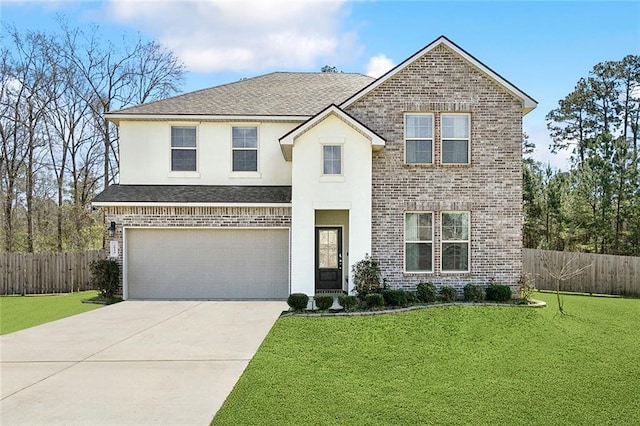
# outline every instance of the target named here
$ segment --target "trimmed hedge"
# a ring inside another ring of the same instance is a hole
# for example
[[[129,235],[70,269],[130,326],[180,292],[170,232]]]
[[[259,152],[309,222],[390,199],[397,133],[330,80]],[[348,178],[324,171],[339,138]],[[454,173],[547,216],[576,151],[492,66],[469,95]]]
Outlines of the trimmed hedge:
[[[470,283],[465,286],[463,290],[464,294],[464,300],[470,302],[481,302],[484,298],[484,289],[479,285],[475,285]]]
[[[332,305],[334,300],[332,296],[326,295],[321,295],[313,297],[317,308],[321,310],[325,311],[331,308]]]
[[[511,288],[507,285],[499,284],[490,284],[486,289],[486,299],[489,300],[499,302],[503,302],[511,300],[512,296],[512,292]]]
[[[345,311],[349,311],[353,309],[357,304],[358,300],[357,300],[356,296],[350,295],[345,295],[343,294],[338,296],[338,303],[343,307]]]
[[[437,291],[435,285],[429,282],[425,283],[421,281],[417,286],[417,299],[422,302],[429,303],[434,303],[437,299]]]
[[[384,306],[384,299],[381,293],[371,293],[366,295],[364,301],[365,299],[366,306],[369,308],[374,308]]]
[[[301,311],[306,309],[309,301],[309,297],[303,293],[291,293],[287,299],[287,303],[290,307],[296,311]]]
[[[407,295],[405,290],[401,289],[386,289],[381,292],[384,300],[384,304],[388,306],[398,307],[407,306]]]
[[[446,303],[454,302],[457,298],[457,292],[455,288],[447,286],[443,286],[445,287],[441,287],[439,293],[441,301],[445,302]]]

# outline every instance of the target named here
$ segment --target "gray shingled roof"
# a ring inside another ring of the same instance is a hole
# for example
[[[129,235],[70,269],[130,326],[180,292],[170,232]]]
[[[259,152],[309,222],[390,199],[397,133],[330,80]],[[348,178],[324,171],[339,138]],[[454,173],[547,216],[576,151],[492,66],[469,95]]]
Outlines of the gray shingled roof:
[[[312,73],[276,72],[227,84],[180,95],[170,98],[112,112],[111,114],[144,115],[259,115],[284,116],[312,116],[333,103],[338,104],[370,84],[374,79],[363,74],[345,73]]]
[[[91,201],[96,203],[125,202],[133,203],[138,202],[147,203],[151,202],[160,203],[291,203],[291,186],[215,186],[193,185],[121,185],[115,184],[110,186]]]

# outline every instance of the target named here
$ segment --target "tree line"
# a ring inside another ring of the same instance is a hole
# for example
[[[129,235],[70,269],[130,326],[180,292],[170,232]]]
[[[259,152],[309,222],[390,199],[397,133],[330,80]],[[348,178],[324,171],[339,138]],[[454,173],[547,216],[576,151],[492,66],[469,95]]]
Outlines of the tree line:
[[[19,31],[13,26],[3,27],[0,37],[0,145],[0,194],[1,202],[0,251],[20,252],[81,250],[100,247],[102,240],[102,218],[90,209],[90,199],[103,188],[117,180],[119,160],[117,128],[104,117],[107,112],[171,96],[179,91],[184,78],[185,68],[175,55],[157,42],[124,35],[116,40],[107,39],[97,26],[83,28],[70,26],[61,18],[59,29],[53,32]]]
[[[640,56],[629,55],[618,61],[608,61],[596,64],[586,77],[580,79],[572,92],[558,102],[558,106],[547,114],[546,120],[552,141],[551,151],[569,150],[571,154],[569,171],[554,170],[528,157],[534,146],[525,135],[523,146],[524,155],[523,198],[525,220],[523,233],[525,247],[557,250],[640,256],[640,167],[638,155],[638,145],[640,137]]]

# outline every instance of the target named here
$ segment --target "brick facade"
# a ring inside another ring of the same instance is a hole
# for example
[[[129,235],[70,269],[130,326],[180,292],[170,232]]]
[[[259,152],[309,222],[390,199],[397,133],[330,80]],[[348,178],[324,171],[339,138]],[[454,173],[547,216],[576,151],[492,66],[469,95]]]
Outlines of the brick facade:
[[[412,289],[421,281],[430,281],[438,285],[450,285],[460,290],[466,283],[486,284],[492,277],[496,282],[509,284],[515,292],[522,268],[522,172],[521,167],[522,101],[446,47],[442,45],[435,48],[349,107],[346,111],[385,139],[386,148],[373,154],[372,246],[373,256],[379,259],[383,276],[392,287]],[[440,231],[441,211],[464,210],[471,212],[471,273],[441,273],[440,268]],[[416,210],[434,211],[434,272],[426,274],[404,273],[404,212]],[[451,112],[471,113],[470,165],[441,165],[440,114]],[[430,165],[406,165],[404,159],[404,115],[408,112],[434,113],[434,163]]]
[[[103,207],[105,223],[116,222],[116,232],[113,238],[105,234],[105,250],[108,257],[110,241],[118,241],[120,247],[118,261],[122,272],[123,260],[123,227],[141,227],[166,228],[187,227],[218,228],[238,228],[291,227],[291,209],[287,207]],[[120,294],[122,294],[122,275],[121,273]]]

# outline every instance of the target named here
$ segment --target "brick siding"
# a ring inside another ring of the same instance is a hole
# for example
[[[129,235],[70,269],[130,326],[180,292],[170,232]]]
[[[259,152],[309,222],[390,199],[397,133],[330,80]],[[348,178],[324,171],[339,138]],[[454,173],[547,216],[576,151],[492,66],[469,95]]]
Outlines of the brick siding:
[[[106,256],[109,255],[109,242],[113,240],[118,241],[120,247],[118,261],[122,272],[123,258],[123,236],[122,231],[123,227],[150,227],[157,228],[168,227],[239,228],[291,227],[291,209],[287,207],[103,207],[105,223],[116,222],[116,232],[114,238],[109,237],[105,232],[105,244]],[[120,294],[122,294],[122,275],[121,273]]]
[[[379,260],[383,276],[392,287],[412,289],[421,281],[430,281],[438,285],[449,285],[461,290],[466,283],[486,284],[492,277],[496,282],[509,284],[515,292],[522,268],[522,185],[521,154],[522,124],[521,101],[443,45],[435,48],[349,107],[346,111],[386,139],[386,148],[373,154],[372,199],[372,255]],[[450,210],[467,210],[471,212],[471,273],[440,273],[440,212]],[[404,212],[410,210],[434,211],[434,272],[427,274],[404,274]],[[471,113],[471,148],[470,165],[456,166],[440,165],[440,115],[449,112]],[[434,113],[434,163],[430,165],[404,165],[404,114],[408,112]]]

